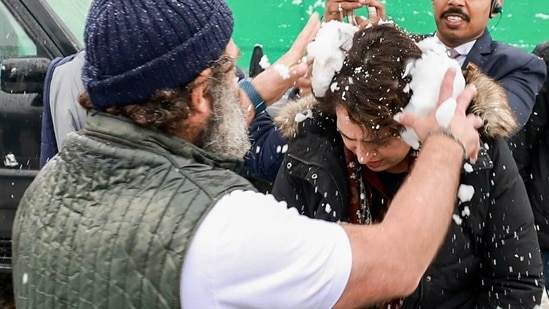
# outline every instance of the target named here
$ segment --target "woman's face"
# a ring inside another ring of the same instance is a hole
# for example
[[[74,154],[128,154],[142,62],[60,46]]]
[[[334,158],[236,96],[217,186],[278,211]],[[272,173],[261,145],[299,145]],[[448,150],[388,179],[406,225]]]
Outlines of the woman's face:
[[[410,148],[407,144],[396,137],[392,138],[387,145],[381,146],[372,143],[368,137],[368,133],[362,127],[351,121],[346,110],[340,107],[336,107],[337,123],[337,127],[343,139],[345,146],[356,155],[359,163],[366,166],[371,170],[376,172],[385,171],[393,173],[398,173],[407,171],[408,167],[408,160],[406,159]]]

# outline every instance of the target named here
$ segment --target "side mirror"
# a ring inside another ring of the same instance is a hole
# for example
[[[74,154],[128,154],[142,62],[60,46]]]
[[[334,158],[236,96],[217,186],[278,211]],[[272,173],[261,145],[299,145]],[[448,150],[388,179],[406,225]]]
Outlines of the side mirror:
[[[3,60],[0,69],[0,84],[2,91],[9,93],[42,93],[43,91],[46,72],[51,61],[50,59],[39,57],[25,57],[23,58],[13,58]]]

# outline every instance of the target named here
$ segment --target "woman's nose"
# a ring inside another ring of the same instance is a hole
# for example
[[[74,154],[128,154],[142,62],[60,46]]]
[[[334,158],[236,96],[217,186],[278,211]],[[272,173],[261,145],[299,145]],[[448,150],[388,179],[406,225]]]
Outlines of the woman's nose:
[[[361,145],[360,145],[358,146],[357,147],[357,153],[356,151],[357,158],[360,164],[365,164],[371,161],[375,160],[375,158],[377,154],[376,150],[372,148],[368,148]]]

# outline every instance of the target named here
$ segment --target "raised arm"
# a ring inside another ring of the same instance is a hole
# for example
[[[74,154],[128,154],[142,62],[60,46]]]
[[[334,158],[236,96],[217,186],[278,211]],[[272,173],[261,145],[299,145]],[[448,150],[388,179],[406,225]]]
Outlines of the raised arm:
[[[320,26],[320,20],[318,14],[314,12],[305,26],[296,38],[290,49],[280,58],[274,64],[270,66],[250,81],[256,93],[260,96],[264,103],[263,109],[277,101],[290,89],[295,86],[300,78],[307,74],[309,68],[309,64],[303,60],[307,49],[307,45],[313,40]],[[249,124],[257,111],[253,108],[254,104],[246,94],[242,90],[242,104],[245,109],[249,111],[248,120]]]

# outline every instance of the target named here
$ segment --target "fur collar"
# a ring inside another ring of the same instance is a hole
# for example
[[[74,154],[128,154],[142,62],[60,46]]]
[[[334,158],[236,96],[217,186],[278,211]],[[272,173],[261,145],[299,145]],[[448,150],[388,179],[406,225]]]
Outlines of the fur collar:
[[[463,71],[467,83],[473,83],[477,89],[477,93],[473,100],[470,109],[484,120],[484,128],[483,135],[490,137],[500,136],[509,137],[513,135],[518,127],[517,121],[513,111],[509,105],[506,93],[502,86],[493,79],[482,73],[478,67],[471,64]],[[311,94],[298,100],[289,102],[282,107],[277,117],[275,117],[275,123],[280,129],[283,136],[289,139],[295,137],[298,131],[302,116],[305,116],[313,111],[315,107],[319,103]]]

